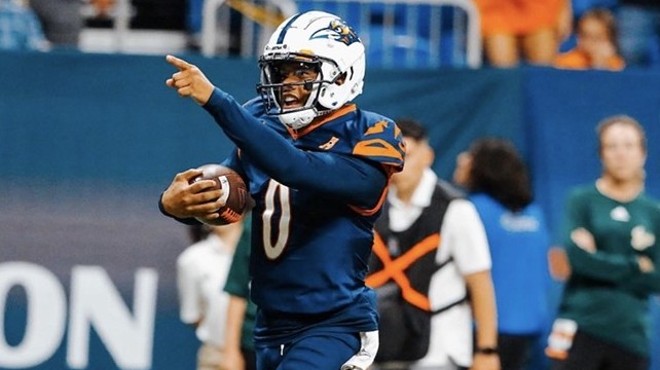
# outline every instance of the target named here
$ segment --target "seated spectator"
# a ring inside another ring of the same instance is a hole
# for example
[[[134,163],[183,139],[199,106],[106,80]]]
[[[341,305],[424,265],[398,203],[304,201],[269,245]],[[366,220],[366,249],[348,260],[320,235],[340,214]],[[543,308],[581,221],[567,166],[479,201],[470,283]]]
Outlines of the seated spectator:
[[[96,17],[103,18],[108,18],[114,10],[116,5],[116,0],[89,0],[92,6],[96,12]]]
[[[561,40],[570,35],[572,13],[571,0],[474,0],[480,13],[485,55],[489,64],[495,67],[514,67],[522,61],[532,64],[541,65],[551,65],[558,51]]]
[[[38,19],[30,7],[22,1],[18,0],[0,0],[0,50],[46,50],[48,46]]]
[[[560,54],[555,60],[554,64],[556,68],[569,69],[600,69],[617,71],[625,68],[625,62],[618,52],[616,24],[613,14],[607,9],[599,8],[587,11],[579,20],[577,26],[577,44],[575,48],[565,53]]]

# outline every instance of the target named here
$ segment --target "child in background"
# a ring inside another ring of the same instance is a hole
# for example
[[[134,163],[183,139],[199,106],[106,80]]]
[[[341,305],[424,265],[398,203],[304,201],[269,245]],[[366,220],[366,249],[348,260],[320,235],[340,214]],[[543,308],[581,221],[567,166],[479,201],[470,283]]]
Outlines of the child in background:
[[[555,60],[554,66],[563,69],[599,69],[617,71],[622,70],[625,66],[625,61],[619,54],[619,50],[617,42],[617,33],[615,19],[612,13],[608,9],[597,8],[585,12],[578,22],[577,29],[577,46],[573,49],[565,53],[560,54]]]

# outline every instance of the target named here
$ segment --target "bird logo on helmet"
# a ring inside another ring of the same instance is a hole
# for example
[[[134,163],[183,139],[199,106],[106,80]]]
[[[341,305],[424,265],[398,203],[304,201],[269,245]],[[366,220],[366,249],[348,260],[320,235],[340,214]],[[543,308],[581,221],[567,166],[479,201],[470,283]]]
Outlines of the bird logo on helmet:
[[[332,38],[337,41],[341,42],[347,45],[349,45],[355,42],[359,42],[360,40],[354,31],[347,25],[342,21],[338,19],[334,19],[329,24],[328,28],[319,30],[314,33],[310,38]]]
[[[274,115],[285,125],[296,130],[305,127],[317,117],[327,114],[351,101],[360,94],[362,90],[366,66],[365,57],[365,47],[355,32],[339,17],[330,13],[319,11],[309,11],[294,15],[283,22],[275,31],[268,41],[260,58],[261,80],[257,87],[269,115]],[[301,68],[317,72],[316,78],[293,83],[285,82],[281,72],[285,63],[294,63]],[[308,92],[307,99],[294,107],[285,101],[285,90],[301,85]]]

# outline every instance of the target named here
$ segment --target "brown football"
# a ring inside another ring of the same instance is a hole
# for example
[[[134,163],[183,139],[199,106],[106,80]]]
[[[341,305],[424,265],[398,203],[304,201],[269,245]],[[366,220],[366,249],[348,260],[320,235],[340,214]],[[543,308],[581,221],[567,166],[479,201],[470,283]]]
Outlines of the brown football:
[[[224,225],[234,223],[240,220],[242,215],[248,207],[250,196],[246,184],[238,173],[227,167],[216,164],[207,164],[197,168],[203,171],[202,175],[193,179],[192,183],[204,179],[211,179],[215,181],[216,185],[215,189],[221,189],[223,193],[222,197],[225,201],[225,205],[218,210],[220,217],[215,219],[196,218],[201,222],[212,225]]]

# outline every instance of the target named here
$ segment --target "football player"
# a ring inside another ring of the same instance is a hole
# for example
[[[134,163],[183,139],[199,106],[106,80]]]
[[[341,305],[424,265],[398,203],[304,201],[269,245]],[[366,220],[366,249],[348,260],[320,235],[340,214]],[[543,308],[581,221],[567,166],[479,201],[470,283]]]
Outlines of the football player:
[[[253,210],[251,269],[251,297],[259,308],[255,331],[258,369],[316,369],[327,370],[368,368],[378,347],[375,293],[363,283],[373,242],[373,225],[380,213],[390,175],[403,169],[404,151],[401,134],[392,120],[382,115],[358,109],[351,101],[362,92],[365,69],[365,47],[355,33],[337,16],[317,10],[293,15],[280,25],[269,40],[260,59],[261,80],[257,87],[261,95],[242,106],[230,95],[212,84],[197,67],[179,58],[167,55],[167,61],[179,70],[165,82],[182,96],[191,98],[206,110],[236,146],[236,150],[222,164],[238,172],[246,180],[255,203]],[[218,217],[220,190],[210,190],[214,182],[202,181],[190,185],[189,180],[200,174],[198,170],[188,170],[177,175],[162,195],[160,204],[162,212],[183,222],[191,222],[195,217],[210,220]]]

